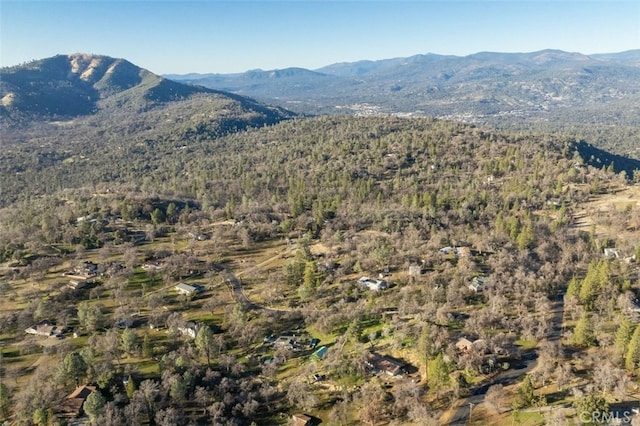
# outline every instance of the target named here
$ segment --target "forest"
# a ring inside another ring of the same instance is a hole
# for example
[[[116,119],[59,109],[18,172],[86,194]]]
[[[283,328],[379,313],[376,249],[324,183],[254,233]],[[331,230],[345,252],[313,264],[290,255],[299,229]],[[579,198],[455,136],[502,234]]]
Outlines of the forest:
[[[499,130],[429,118],[365,117],[298,117],[267,125],[224,131],[187,120],[156,127],[136,122],[124,113],[111,129],[99,125],[31,127],[6,143],[0,154],[2,205],[0,212],[0,418],[19,425],[75,424],[76,416],[95,425],[394,424],[558,424],[597,423],[613,415],[637,423],[640,350],[638,258],[640,254],[640,192],[631,172],[581,156],[581,138],[552,133]]]

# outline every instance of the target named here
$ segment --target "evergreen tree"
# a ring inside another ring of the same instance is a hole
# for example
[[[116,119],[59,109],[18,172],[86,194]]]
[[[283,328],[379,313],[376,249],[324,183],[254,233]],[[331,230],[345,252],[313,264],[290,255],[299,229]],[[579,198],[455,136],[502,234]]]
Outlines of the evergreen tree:
[[[126,389],[126,393],[129,399],[131,400],[137,388],[136,383],[130,373],[127,379]]]
[[[157,208],[152,212],[151,217],[151,219],[154,225],[157,225],[163,222],[165,219],[164,213],[158,208]]]
[[[34,411],[32,419],[34,425],[39,426],[47,426],[49,423],[48,410],[42,407],[39,407]]]
[[[513,408],[517,410],[518,409],[529,407],[535,404],[535,399],[534,388],[531,376],[527,374],[524,379],[522,383],[518,389],[516,396],[513,403]]]
[[[450,370],[448,365],[444,360],[442,353],[439,353],[434,359],[429,362],[428,375],[428,381],[429,387],[438,391],[444,388],[449,385],[450,381]]]
[[[64,381],[71,382],[76,386],[80,386],[80,381],[87,375],[87,365],[83,357],[77,352],[72,352],[66,355],[59,367],[58,371]]]
[[[619,326],[616,332],[614,344],[615,351],[619,356],[624,357],[627,352],[628,346],[635,328],[633,324],[625,317],[623,317]]]
[[[419,336],[416,342],[416,350],[420,359],[424,365],[425,373],[425,377],[429,377],[429,363],[431,352],[432,343],[431,330],[429,324],[424,324],[422,328]]]
[[[145,333],[143,338],[142,347],[142,355],[147,358],[151,357],[153,353],[149,335],[148,333]]]
[[[580,287],[582,282],[579,280],[574,276],[569,282],[568,285],[567,290],[565,294],[565,301],[568,297],[572,296],[579,297],[580,291]]]
[[[635,329],[628,344],[627,350],[625,358],[625,365],[626,369],[630,372],[634,372],[638,368],[640,361],[640,327],[635,327]]]
[[[593,334],[593,330],[589,315],[589,314],[585,312],[581,316],[576,325],[574,329],[572,344],[579,346],[593,346],[597,343]]]

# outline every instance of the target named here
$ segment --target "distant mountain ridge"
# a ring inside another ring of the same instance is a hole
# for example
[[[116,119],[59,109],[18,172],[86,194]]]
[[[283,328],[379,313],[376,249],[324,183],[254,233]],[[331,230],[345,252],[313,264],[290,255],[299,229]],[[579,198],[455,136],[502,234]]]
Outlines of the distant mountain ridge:
[[[298,68],[266,71],[256,70],[236,74],[170,75],[166,77],[184,82],[232,92],[276,103],[299,112],[312,113],[347,113],[362,114],[381,113],[421,115],[477,122],[571,120],[575,122],[591,122],[594,118],[610,124],[612,120],[625,123],[636,121],[639,114],[640,92],[640,50],[590,55],[549,49],[530,53],[505,53],[481,52],[463,57],[447,55],[428,54],[382,60],[332,64],[312,71]]]
[[[122,59],[90,54],[59,55],[17,66],[0,69],[0,114],[4,127],[27,125],[31,122],[58,120],[68,120],[85,117],[115,114],[120,114],[124,111],[144,113],[156,108],[165,108],[176,102],[191,103],[196,99],[204,97],[220,104],[220,111],[209,113],[219,116],[218,112],[235,122],[235,126],[242,127],[242,117],[252,116],[247,125],[271,124],[293,116],[291,112],[261,104],[251,99],[213,89],[184,84],[162,77]]]

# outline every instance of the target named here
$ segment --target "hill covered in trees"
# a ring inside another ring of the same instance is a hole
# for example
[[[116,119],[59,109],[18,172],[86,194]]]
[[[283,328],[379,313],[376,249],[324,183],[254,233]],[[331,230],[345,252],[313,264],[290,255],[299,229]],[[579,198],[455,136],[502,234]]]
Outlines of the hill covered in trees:
[[[495,131],[482,127],[426,118],[368,117],[317,117],[286,120],[274,125],[226,133],[135,127],[130,133],[99,126],[94,133],[49,128],[37,139],[18,141],[2,149],[0,231],[3,350],[2,375],[16,379],[2,383],[0,415],[21,423],[59,421],[65,416],[60,403],[78,384],[93,384],[96,390],[84,407],[92,422],[107,425],[128,424],[286,424],[294,413],[305,412],[331,424],[440,424],[469,415],[468,401],[477,405],[474,419],[508,421],[526,407],[561,401],[568,410],[554,416],[570,417],[596,397],[606,404],[632,387],[615,388],[605,377],[635,377],[637,369],[632,302],[640,291],[632,255],[637,252],[638,207],[629,199],[610,212],[589,213],[593,199],[628,188],[628,181],[607,164],[589,165],[582,143],[570,138]],[[61,328],[63,339],[36,337],[24,331],[46,329],[47,323]],[[72,284],[67,277],[90,273],[89,284]],[[594,220],[592,228],[579,225],[588,217]]]

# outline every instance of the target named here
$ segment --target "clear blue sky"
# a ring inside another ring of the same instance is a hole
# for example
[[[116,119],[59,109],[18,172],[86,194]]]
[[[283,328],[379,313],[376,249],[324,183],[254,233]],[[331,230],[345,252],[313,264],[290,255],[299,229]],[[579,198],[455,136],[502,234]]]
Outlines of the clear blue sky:
[[[291,0],[233,1],[101,0],[63,1],[0,0],[0,64],[6,66],[55,55],[80,52],[100,54],[124,58],[157,74],[199,72],[240,72],[256,68],[271,69],[295,66],[313,69],[338,62],[409,56],[422,53],[465,55],[483,51],[506,52],[527,52],[551,48],[588,54],[616,52],[640,48],[640,1],[588,0],[519,1],[515,0],[437,1],[369,1]]]

